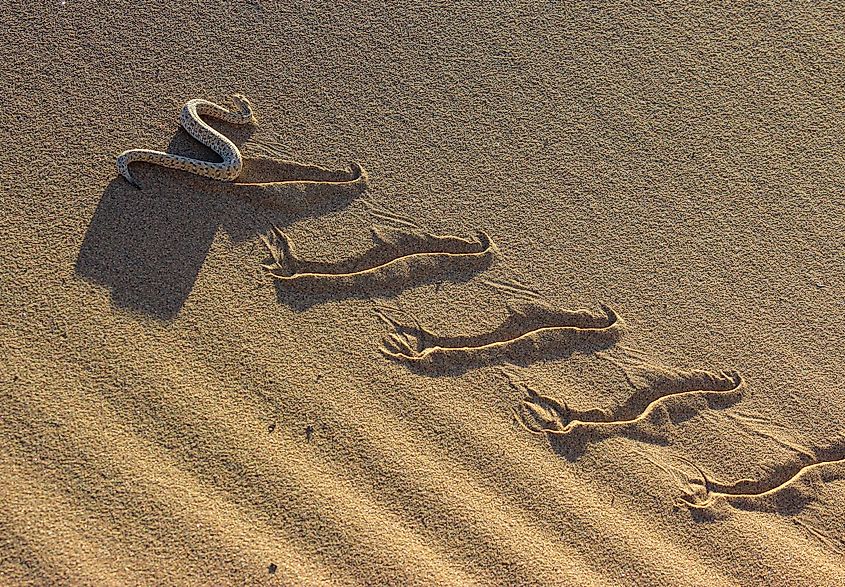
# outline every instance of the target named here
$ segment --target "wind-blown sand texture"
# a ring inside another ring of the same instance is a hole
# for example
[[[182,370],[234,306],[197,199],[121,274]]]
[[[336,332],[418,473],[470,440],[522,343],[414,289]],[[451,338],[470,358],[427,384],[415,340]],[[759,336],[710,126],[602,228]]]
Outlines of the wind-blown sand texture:
[[[839,5],[812,3],[737,5],[631,3],[417,6],[283,4],[259,0],[205,3],[12,2],[0,12],[4,101],[0,114],[3,275],[0,346],[0,585],[845,585],[845,271],[845,64],[845,17]],[[248,97],[258,124],[238,125],[206,119],[240,149],[244,166],[235,182],[223,182],[153,165],[132,165],[139,191],[115,173],[115,156],[136,146],[214,162],[221,160],[181,129],[177,113],[192,98],[223,104],[234,93]]]

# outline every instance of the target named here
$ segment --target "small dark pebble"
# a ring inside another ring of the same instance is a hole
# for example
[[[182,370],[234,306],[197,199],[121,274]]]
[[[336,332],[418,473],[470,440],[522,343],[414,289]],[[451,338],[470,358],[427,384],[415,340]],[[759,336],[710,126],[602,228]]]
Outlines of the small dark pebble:
[[[272,563],[268,566],[268,570],[269,574],[275,574],[278,568],[276,564]]]
[[[314,428],[311,424],[307,425],[305,431],[306,435],[306,439],[309,443],[311,440],[314,432]]]

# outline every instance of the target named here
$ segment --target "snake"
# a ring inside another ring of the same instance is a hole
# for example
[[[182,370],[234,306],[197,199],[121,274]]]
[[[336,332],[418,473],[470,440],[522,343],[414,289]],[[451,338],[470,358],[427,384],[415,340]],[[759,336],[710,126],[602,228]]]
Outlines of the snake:
[[[141,185],[131,175],[129,167],[131,163],[143,162],[186,171],[201,176],[224,181],[234,181],[241,173],[243,166],[243,158],[237,146],[225,136],[203,121],[200,116],[212,117],[228,123],[242,125],[256,121],[250,103],[243,95],[235,94],[231,97],[236,110],[230,110],[212,102],[202,99],[192,99],[186,103],[181,112],[180,123],[191,136],[211,149],[222,158],[222,162],[217,163],[149,149],[133,149],[125,151],[118,156],[116,161],[118,173],[139,190]]]

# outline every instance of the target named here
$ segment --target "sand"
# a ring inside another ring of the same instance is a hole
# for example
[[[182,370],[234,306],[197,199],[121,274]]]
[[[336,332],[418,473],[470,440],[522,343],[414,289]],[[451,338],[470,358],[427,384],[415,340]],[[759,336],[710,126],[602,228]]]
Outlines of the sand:
[[[757,5],[745,9],[635,4],[404,7],[307,5],[297,8],[265,0],[246,2],[91,3],[70,0],[39,5],[14,1],[0,13],[2,109],[0,113],[3,278],[0,332],[0,583],[7,585],[845,585],[845,328],[845,195],[845,70],[844,17],[834,4]],[[115,174],[115,155],[128,148],[149,148],[213,158],[178,127],[178,111],[192,97],[223,103],[236,92],[251,99],[259,125],[246,128],[211,122],[238,143],[249,162],[242,183],[281,182],[271,186],[228,185],[149,165],[134,166],[142,191]]]

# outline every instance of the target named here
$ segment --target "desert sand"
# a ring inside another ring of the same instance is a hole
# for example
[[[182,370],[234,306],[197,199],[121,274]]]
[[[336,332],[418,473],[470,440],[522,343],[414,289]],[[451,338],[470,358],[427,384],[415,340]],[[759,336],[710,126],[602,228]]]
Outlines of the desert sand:
[[[632,3],[416,6],[286,4],[267,0],[197,3],[13,2],[0,11],[2,298],[0,385],[0,585],[845,585],[845,194],[845,15],[834,3],[759,4],[742,8]],[[179,127],[179,109],[194,97],[225,105],[238,92],[255,108],[255,126],[208,122],[235,142],[246,160],[243,176],[232,184],[146,164],[133,165],[138,190],[116,174],[115,157],[128,148],[156,149],[214,161],[214,154]]]

